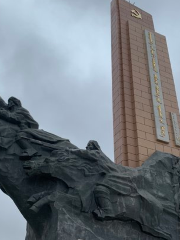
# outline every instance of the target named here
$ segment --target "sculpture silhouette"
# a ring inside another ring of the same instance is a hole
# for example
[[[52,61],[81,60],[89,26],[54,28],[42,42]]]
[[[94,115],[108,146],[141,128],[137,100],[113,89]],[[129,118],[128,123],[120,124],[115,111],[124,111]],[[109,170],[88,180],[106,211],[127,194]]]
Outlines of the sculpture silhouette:
[[[27,235],[26,240],[56,240],[61,239],[84,240],[109,239],[113,240],[120,239],[145,239],[179,239],[180,195],[180,159],[172,155],[159,152],[155,152],[141,167],[134,169],[115,164],[104,154],[96,141],[90,141],[85,150],[78,148],[68,140],[39,129],[38,123],[33,119],[28,111],[22,107],[21,102],[12,96],[7,104],[0,98],[0,186],[3,192],[12,198],[14,202],[28,223]]]

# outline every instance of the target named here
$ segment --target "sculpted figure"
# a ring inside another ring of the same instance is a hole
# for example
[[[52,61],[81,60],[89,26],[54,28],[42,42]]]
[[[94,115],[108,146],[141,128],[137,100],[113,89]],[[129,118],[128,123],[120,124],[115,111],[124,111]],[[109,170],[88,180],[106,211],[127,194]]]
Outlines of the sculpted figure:
[[[28,154],[29,151],[29,156],[33,156],[36,152],[31,145],[24,141],[21,136],[21,132],[23,132],[23,130],[30,129],[38,129],[38,123],[33,119],[28,111],[22,107],[21,102],[17,99],[13,97],[9,98],[8,103],[8,104],[3,106],[5,108],[0,110],[0,115],[1,119],[7,122],[7,124],[2,124],[1,127],[1,139],[0,146],[7,149],[15,142],[19,143],[17,144],[25,151],[21,154],[23,155],[24,153]]]
[[[14,97],[10,97],[8,101],[8,105],[4,104],[4,109],[0,110],[0,117],[5,121],[10,124],[7,125],[9,126],[2,125],[1,133],[3,137],[3,139],[1,138],[0,146],[7,149],[15,142],[17,143],[22,150],[20,157],[20,159],[25,160],[30,159],[34,156],[38,156],[41,154],[37,152],[37,150],[33,148],[32,144],[30,144],[30,140],[38,141],[37,142],[37,143],[46,145],[49,143],[55,145],[56,145],[60,142],[69,140],[63,139],[53,134],[38,129],[39,127],[38,123],[37,123],[26,109],[22,107],[21,101]]]
[[[161,239],[172,240],[180,239],[178,227],[180,215],[180,159],[170,154],[155,152],[141,167],[134,169],[115,164],[103,153],[98,143],[91,140],[87,145],[86,149],[79,149],[68,140],[39,129],[38,124],[26,109],[22,107],[21,102],[12,96],[6,104],[0,97],[0,187],[2,191],[11,197],[18,208],[28,222],[27,235],[26,240],[75,240],[79,239],[86,240],[116,240],[128,238],[130,233],[131,239],[136,239],[138,233],[138,239],[149,240]]]
[[[35,160],[24,163],[24,168],[29,176],[41,175],[42,177],[46,177],[50,176],[59,180],[63,180],[71,190],[69,194],[77,198],[81,207],[81,211],[87,213],[92,212],[95,218],[102,221],[117,219],[125,221],[137,221],[145,232],[148,232],[158,237],[164,237],[164,239],[171,239],[170,235],[167,230],[167,226],[164,226],[163,220],[167,218],[166,213],[170,214],[178,215],[175,211],[175,196],[173,184],[169,184],[170,176],[166,176],[166,172],[173,170],[172,163],[178,160],[172,161],[172,158],[168,155],[157,153],[150,159],[146,163],[148,170],[146,166],[135,169],[128,168],[116,165],[102,152],[96,141],[90,141],[85,150],[81,149],[61,149],[57,151],[53,151],[50,157],[39,160],[38,162]],[[37,212],[46,204],[52,202],[52,196],[55,196],[53,192],[46,195],[44,192],[39,194],[43,197],[36,196],[31,198],[32,208]],[[157,155],[161,156],[155,161],[152,159]],[[175,219],[171,218],[171,223],[175,222]],[[51,172],[46,170],[51,168]],[[172,194],[167,195],[167,191]]]

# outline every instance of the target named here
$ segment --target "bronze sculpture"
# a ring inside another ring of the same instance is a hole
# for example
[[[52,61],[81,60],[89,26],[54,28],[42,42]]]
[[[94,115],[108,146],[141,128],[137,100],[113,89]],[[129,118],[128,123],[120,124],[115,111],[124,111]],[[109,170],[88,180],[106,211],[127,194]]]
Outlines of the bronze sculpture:
[[[33,119],[28,111],[22,107],[21,102],[14,97],[9,99],[8,105],[0,98],[0,186],[4,193],[11,197],[27,221],[28,227],[26,240],[45,240],[70,239],[74,240],[81,239],[90,240],[103,239],[134,239],[135,234],[139,234],[139,239],[159,239],[176,240],[179,236],[178,228],[180,215],[180,163],[179,158],[169,154],[158,152],[154,153],[141,167],[134,169],[115,164],[104,154],[96,141],[90,141],[85,150],[74,146],[70,141],[39,129],[38,123]],[[108,233],[107,230],[111,225],[111,229]]]

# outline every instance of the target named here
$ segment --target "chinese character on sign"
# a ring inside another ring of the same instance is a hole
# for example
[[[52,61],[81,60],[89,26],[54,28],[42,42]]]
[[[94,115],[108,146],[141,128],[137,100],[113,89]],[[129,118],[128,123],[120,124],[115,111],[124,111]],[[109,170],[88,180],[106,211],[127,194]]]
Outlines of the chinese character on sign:
[[[155,51],[153,47],[151,45],[151,54],[153,58],[155,55]]]
[[[159,86],[154,87],[156,88],[156,97],[159,97],[160,95],[160,91]]]
[[[165,129],[165,127],[163,126],[161,126],[161,136],[164,137],[166,136]]]
[[[163,119],[161,119],[158,121],[162,124],[164,124]]]
[[[154,81],[157,86],[158,84],[158,78],[156,74],[154,74]]]
[[[154,70],[157,74],[156,62],[155,57],[152,58],[153,68]]]
[[[180,135],[178,138],[177,136],[177,141],[180,141]]]
[[[153,33],[149,32],[149,37],[150,43],[152,46],[153,43],[152,34]]]
[[[158,97],[156,97],[156,101],[161,104],[162,104],[161,99]]]
[[[164,124],[163,117],[162,109],[160,105],[156,108],[158,108],[159,116],[160,117],[159,122],[162,124]]]
[[[163,118],[162,109],[160,105],[156,108],[158,108],[159,116],[161,118]]]

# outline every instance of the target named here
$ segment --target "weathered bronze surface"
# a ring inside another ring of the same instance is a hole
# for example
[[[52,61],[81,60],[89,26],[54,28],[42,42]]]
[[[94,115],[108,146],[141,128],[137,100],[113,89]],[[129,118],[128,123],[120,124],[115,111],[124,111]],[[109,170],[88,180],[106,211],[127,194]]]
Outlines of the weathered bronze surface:
[[[175,240],[179,239],[180,195],[180,162],[179,158],[167,153],[156,152],[140,167],[134,169],[115,164],[104,154],[96,141],[90,141],[85,149],[79,149],[68,140],[39,129],[38,124],[16,98],[10,98],[7,104],[0,98],[0,186],[3,192],[10,196],[28,223],[26,240],[103,240],[140,239],[147,240],[160,239]]]

